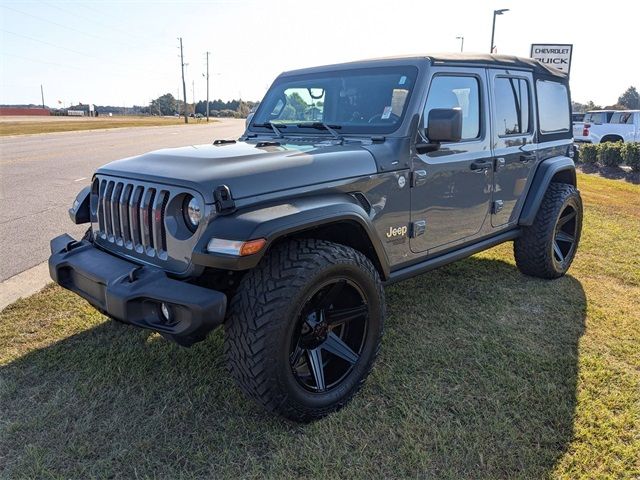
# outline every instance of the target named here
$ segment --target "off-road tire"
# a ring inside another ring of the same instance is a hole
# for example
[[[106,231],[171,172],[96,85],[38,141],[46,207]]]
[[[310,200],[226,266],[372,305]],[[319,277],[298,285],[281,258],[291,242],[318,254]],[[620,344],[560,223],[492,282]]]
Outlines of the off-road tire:
[[[228,369],[244,393],[269,410],[294,421],[307,422],[319,419],[343,407],[359,390],[370,372],[380,347],[385,311],[384,291],[377,271],[366,256],[350,247],[322,240],[300,239],[276,245],[261,261],[259,265],[244,276],[230,304],[228,317],[225,323],[225,352]],[[337,276],[355,282],[362,291],[369,306],[368,323],[361,356],[352,371],[334,391],[326,393],[312,393],[304,390],[296,381],[291,369],[289,353],[290,338],[309,293],[322,282],[328,281]]]
[[[514,241],[514,254],[517,267],[522,273],[532,276],[547,279],[557,278],[565,274],[574,259],[580,239],[583,211],[581,198],[577,189],[573,185],[562,183],[550,183],[532,225],[523,227],[521,236]],[[575,245],[568,253],[567,257],[561,263],[554,255],[554,243],[556,236],[556,228],[561,215],[568,208],[575,210]]]

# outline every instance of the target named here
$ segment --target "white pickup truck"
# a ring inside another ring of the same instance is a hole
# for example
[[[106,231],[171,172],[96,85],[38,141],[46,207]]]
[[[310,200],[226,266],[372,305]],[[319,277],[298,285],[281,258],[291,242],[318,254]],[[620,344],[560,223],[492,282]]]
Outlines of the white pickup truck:
[[[574,123],[574,140],[577,142],[600,143],[605,142],[640,142],[640,110],[625,110],[621,111],[605,110],[595,111],[587,112],[582,123]]]

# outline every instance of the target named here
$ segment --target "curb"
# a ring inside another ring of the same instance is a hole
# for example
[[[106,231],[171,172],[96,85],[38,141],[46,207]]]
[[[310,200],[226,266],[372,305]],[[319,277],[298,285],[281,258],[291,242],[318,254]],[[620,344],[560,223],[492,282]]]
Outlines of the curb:
[[[21,298],[29,296],[39,291],[52,281],[49,275],[48,264],[47,261],[13,276],[6,280],[0,283],[0,311],[17,300]]]

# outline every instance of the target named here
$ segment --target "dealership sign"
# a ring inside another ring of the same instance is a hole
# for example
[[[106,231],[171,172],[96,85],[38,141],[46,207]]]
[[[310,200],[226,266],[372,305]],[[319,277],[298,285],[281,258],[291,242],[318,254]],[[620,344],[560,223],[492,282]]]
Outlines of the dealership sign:
[[[539,61],[544,64],[555,68],[569,75],[570,70],[573,44],[532,44],[530,57]]]

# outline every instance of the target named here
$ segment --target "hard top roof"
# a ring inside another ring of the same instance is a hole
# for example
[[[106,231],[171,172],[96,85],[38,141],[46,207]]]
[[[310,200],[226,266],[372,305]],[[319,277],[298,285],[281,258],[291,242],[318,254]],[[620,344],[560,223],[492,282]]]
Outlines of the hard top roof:
[[[567,78],[566,74],[552,67],[548,67],[535,59],[504,55],[471,53],[467,54],[461,53],[444,53],[440,54],[410,55],[368,59],[338,64],[328,65],[284,72],[285,76],[309,73],[315,73],[343,68],[356,68],[379,67],[387,65],[400,65],[405,62],[410,63],[421,61],[428,61],[433,65],[481,66],[498,67],[508,69],[516,69],[533,71],[540,74],[556,76],[562,78]]]

